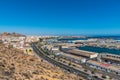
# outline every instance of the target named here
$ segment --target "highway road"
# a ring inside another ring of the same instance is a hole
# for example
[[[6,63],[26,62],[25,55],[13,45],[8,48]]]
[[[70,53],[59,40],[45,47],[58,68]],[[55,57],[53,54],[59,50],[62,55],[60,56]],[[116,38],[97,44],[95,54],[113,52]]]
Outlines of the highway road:
[[[35,44],[31,44],[31,46],[33,49],[37,54],[39,56],[43,58],[54,65],[64,69],[65,70],[70,71],[68,72],[74,73],[80,76],[81,76],[87,80],[91,80],[88,78],[90,78],[89,74],[82,72],[74,68],[67,65],[66,65],[54,60],[55,59],[52,59],[45,54],[42,50],[38,49],[36,45]],[[95,80],[103,80],[95,77],[91,77]]]

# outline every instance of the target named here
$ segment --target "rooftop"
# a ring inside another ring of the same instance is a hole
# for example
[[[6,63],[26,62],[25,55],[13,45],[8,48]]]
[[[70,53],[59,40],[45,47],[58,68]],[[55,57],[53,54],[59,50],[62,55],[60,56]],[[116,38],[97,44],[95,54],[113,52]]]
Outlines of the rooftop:
[[[85,59],[83,57],[71,55],[72,54],[62,53],[62,55],[73,58],[78,60]]]
[[[107,54],[105,55],[103,55],[102,58],[103,58],[116,61],[120,62],[120,56],[119,55],[115,55]]]
[[[104,68],[111,69],[111,70],[120,71],[120,66],[116,66],[109,64],[101,62],[94,61],[92,60],[88,60],[87,62],[95,65],[100,66]]]
[[[72,53],[83,56],[90,57],[92,55],[97,54],[97,53],[85,51],[76,49],[68,49],[66,52]]]

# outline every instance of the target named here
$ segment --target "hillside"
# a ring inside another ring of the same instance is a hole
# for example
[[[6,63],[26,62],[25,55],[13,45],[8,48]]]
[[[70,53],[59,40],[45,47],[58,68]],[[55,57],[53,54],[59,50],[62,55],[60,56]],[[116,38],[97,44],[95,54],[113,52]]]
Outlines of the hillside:
[[[3,44],[0,44],[0,80],[84,80],[80,77],[76,76],[76,75],[65,72],[61,69],[52,65],[53,64],[50,64],[44,60],[40,59],[39,59],[35,56],[31,56],[23,54],[22,53],[22,52],[17,50],[13,48],[5,48]]]
[[[3,32],[5,33],[1,33],[0,36],[5,36],[18,37],[24,37],[26,36],[18,33],[14,33],[16,32],[11,33]]]

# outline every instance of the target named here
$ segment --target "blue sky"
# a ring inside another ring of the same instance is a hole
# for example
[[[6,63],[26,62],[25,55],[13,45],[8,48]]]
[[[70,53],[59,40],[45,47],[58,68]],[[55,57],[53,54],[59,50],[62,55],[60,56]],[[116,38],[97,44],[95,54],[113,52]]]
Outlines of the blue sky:
[[[17,32],[25,34],[34,34],[32,35],[39,34],[44,34],[49,35],[47,34],[54,35],[74,35],[78,34],[85,35],[99,35],[97,34],[106,35],[110,35],[120,34],[120,0],[0,0],[0,32],[5,32],[3,31],[12,32]]]

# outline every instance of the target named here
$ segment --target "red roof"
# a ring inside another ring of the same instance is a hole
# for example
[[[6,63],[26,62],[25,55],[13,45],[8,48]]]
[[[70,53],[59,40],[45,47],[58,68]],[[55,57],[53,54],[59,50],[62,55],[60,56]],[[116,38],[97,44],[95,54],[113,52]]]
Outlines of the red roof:
[[[101,63],[101,66],[105,67],[109,67],[111,65],[109,64]]]

